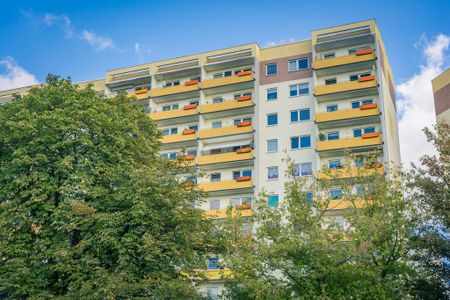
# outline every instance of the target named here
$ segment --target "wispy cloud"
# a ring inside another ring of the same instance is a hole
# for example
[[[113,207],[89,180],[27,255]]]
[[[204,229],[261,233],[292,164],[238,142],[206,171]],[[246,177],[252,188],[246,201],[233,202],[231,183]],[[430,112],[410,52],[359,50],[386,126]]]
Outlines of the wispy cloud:
[[[38,82],[35,76],[17,64],[13,58],[8,56],[0,60],[0,90],[6,90],[26,86],[37,84]]]
[[[88,30],[83,30],[80,36],[81,39],[86,41],[87,42],[98,52],[103,51],[109,49],[116,49],[116,48],[112,39],[108,36],[97,35],[97,34],[92,31]]]
[[[69,16],[65,14],[60,14],[46,13],[43,15],[38,16],[34,15],[32,11],[22,11],[22,15],[32,20],[37,26],[54,27],[59,28],[64,34],[65,38],[70,39],[76,39],[81,40],[86,42],[97,52],[111,49],[121,51],[115,45],[114,41],[107,35],[102,35],[95,33],[92,29],[87,29],[77,30],[73,24]]]
[[[152,51],[151,50],[151,49],[145,46],[140,43],[136,42],[135,44],[134,42],[134,52],[135,54],[141,62],[144,60],[144,57],[150,55]]]
[[[422,155],[435,152],[431,144],[427,142],[422,130],[425,127],[431,127],[435,122],[435,114],[431,80],[441,73],[444,69],[446,62],[445,58],[450,45],[450,36],[440,34],[431,40],[428,40],[425,35],[421,36],[418,43],[414,46],[422,51],[424,62],[418,66],[418,72],[403,82],[396,86],[396,90],[399,97],[398,101],[399,115],[399,130],[402,160],[405,166],[409,166],[410,162],[417,163]]]
[[[288,43],[291,43],[295,41],[295,39],[291,37],[292,38],[287,39],[283,39],[278,41],[268,41],[265,43],[264,43],[263,47],[271,47]]]

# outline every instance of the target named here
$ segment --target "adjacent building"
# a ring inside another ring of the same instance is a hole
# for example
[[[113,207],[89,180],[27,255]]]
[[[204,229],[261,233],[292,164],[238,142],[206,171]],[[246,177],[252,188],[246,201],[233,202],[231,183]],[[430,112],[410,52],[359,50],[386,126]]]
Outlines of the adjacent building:
[[[450,68],[449,68],[438,76],[432,80],[432,84],[434,99],[434,103],[437,121],[445,120],[450,123]]]
[[[196,179],[198,186],[209,194],[202,208],[208,217],[220,220],[226,218],[226,209],[230,203],[239,210],[244,218],[252,217],[252,200],[264,189],[268,194],[268,205],[275,208],[283,201],[285,176],[287,165],[284,159],[290,157],[294,162],[296,176],[320,175],[323,168],[337,169],[342,165],[348,151],[355,152],[378,151],[378,163],[400,163],[394,80],[379,30],[374,20],[360,22],[312,31],[311,39],[262,49],[255,43],[108,71],[105,78],[94,82],[96,91],[110,97],[123,90],[137,98],[137,102],[148,109],[150,118],[157,122],[163,133],[161,156],[171,160],[182,153],[191,166],[205,175]],[[205,274],[210,280],[201,287],[213,297],[221,291],[221,276],[231,271],[218,268],[219,258],[211,258],[205,267]],[[449,107],[450,71],[433,81],[436,88],[435,96],[441,114]],[[0,101],[10,101],[13,93],[24,92],[26,89],[0,92]],[[337,203],[329,208],[338,219],[343,207]],[[362,158],[351,163],[355,168],[365,164]],[[338,198],[341,191],[337,188],[331,192]],[[352,177],[351,173],[341,173],[341,177]],[[377,164],[379,172],[385,172],[381,164]],[[447,85],[441,82],[445,76]]]

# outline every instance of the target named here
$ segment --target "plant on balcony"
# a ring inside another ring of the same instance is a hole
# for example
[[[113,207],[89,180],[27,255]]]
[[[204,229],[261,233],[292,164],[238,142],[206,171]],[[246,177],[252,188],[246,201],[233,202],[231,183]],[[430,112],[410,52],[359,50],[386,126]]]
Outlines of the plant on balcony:
[[[190,86],[198,84],[200,82],[196,79],[194,80],[186,81],[184,85],[186,86]]]
[[[380,135],[380,133],[378,132],[373,132],[369,133],[365,133],[361,135],[363,136],[360,136],[364,139],[379,137]]]
[[[323,133],[319,133],[319,140],[321,141],[325,141],[326,139],[326,135]]]
[[[365,104],[360,106],[360,110],[364,110],[377,108],[377,104],[373,103],[371,104]]]
[[[182,135],[190,135],[195,133],[197,131],[194,129],[186,129],[182,131]]]
[[[237,183],[238,182],[249,181],[253,178],[250,176],[240,176],[236,178]]]
[[[357,50],[356,53],[357,56],[371,54],[375,51],[372,49],[360,49],[362,50]]]
[[[198,105],[194,103],[194,104],[185,105],[183,106],[183,110],[188,110],[197,108]]]
[[[253,71],[249,70],[245,71],[242,71],[238,73],[237,74],[238,77],[247,76],[253,74]]]
[[[236,126],[239,127],[244,127],[251,126],[252,122],[248,121],[244,122],[238,122]]]
[[[236,151],[237,155],[238,154],[248,153],[252,151],[252,148],[250,147],[244,147],[246,148],[241,148]]]
[[[145,94],[149,91],[148,90],[147,88],[143,88],[135,90],[135,93],[136,95]]]
[[[251,100],[252,98],[252,96],[250,95],[246,95],[248,96],[241,96],[237,98],[237,100],[238,102]]]

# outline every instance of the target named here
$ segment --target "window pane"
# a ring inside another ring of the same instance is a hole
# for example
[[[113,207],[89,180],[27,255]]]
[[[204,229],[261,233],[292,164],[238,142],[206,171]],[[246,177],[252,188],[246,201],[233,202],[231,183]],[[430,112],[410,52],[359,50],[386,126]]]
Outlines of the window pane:
[[[304,95],[309,94],[309,84],[307,83],[302,83],[304,84],[300,84],[299,91],[300,95]]]
[[[274,208],[278,207],[279,202],[279,198],[278,195],[269,195],[268,200],[268,206],[272,208]]]
[[[171,130],[171,134],[177,134],[178,132],[178,128],[172,128]]]
[[[329,161],[329,167],[330,169],[334,169],[341,168],[341,161],[339,160],[331,160],[333,161]]]
[[[358,101],[354,101],[356,102],[352,102],[352,108],[359,108],[360,106],[360,102]]]
[[[330,105],[328,106],[327,107],[327,112],[331,112],[339,110],[338,109],[338,105]]]
[[[210,203],[210,210],[216,210],[220,209],[220,200],[210,200],[209,205]]]
[[[243,118],[242,121],[245,122],[252,122],[252,118],[250,117],[245,117],[247,118]]]
[[[291,61],[289,61],[289,71],[296,71],[297,69],[297,61],[295,60]]]
[[[300,147],[302,148],[306,148],[311,146],[311,141],[310,136],[304,136],[300,138]]]
[[[251,177],[252,175],[252,171],[250,170],[246,170],[242,171],[242,176],[247,176]]]
[[[269,114],[271,115],[267,115],[267,125],[277,125],[278,123],[278,115],[276,114]]]
[[[308,109],[302,109],[304,110],[300,110],[300,120],[303,121],[310,120],[310,110]]]
[[[163,106],[162,109],[164,111],[169,111],[171,109],[170,105],[166,106]]]
[[[364,164],[364,162],[362,158],[359,158],[355,159],[355,166],[358,167],[362,167]]]
[[[213,99],[213,103],[218,103],[223,102],[223,98],[219,97]]]
[[[349,77],[350,81],[354,81],[358,80],[358,75],[357,74],[355,75],[350,75]]]
[[[337,83],[337,79],[335,78],[328,78],[330,79],[325,79],[325,85],[330,85],[335,84]]]
[[[267,100],[273,100],[277,99],[277,89],[268,89],[267,92]]]
[[[301,164],[301,176],[308,176],[312,175],[312,163],[305,163]]]
[[[235,180],[239,177],[241,176],[241,172],[239,171],[233,171],[233,180]]]
[[[277,152],[278,149],[277,144],[277,139],[272,139],[274,140],[268,140],[267,143],[267,152]]]
[[[214,173],[210,175],[210,178],[211,182],[217,182],[221,180],[221,174],[219,173]]]
[[[325,53],[323,56],[324,59],[328,59],[333,58],[335,57],[335,53],[333,52],[331,53]]]
[[[360,129],[354,129],[353,132],[354,137],[360,137],[362,134],[362,130]]]
[[[225,78],[226,77],[232,76],[232,71],[225,71],[224,74]]]
[[[312,192],[309,192],[309,191],[305,193],[305,197],[307,202],[310,203],[312,200]]]
[[[290,87],[290,96],[297,96],[298,94],[298,87],[297,85],[293,85],[291,86]]]
[[[218,265],[219,261],[218,258],[209,258],[208,263],[208,269],[218,269]]]
[[[364,105],[368,104],[372,104],[373,102],[373,100],[371,99],[367,99],[369,100],[363,100],[362,103]]]
[[[299,147],[299,138],[297,137],[292,137],[291,140],[291,149],[298,149]]]
[[[237,125],[240,121],[241,123],[241,119],[234,119],[233,122],[234,125]]]
[[[275,62],[274,64],[270,64],[266,65],[266,75],[270,76],[271,75],[276,75],[277,73],[277,65]]]
[[[291,111],[290,114],[290,118],[291,122],[298,122],[299,118],[298,120],[298,112],[296,109],[295,111]]]
[[[222,123],[221,121],[217,121],[212,123],[212,128],[220,128],[222,127]]]
[[[339,137],[339,132],[337,131],[333,131],[335,132],[328,132],[328,134],[327,132],[328,140],[337,140],[341,137]]]
[[[375,128],[373,127],[369,127],[364,129],[364,133],[374,133],[375,132]]]
[[[338,199],[342,198],[342,189],[333,189],[331,190],[330,191],[330,195],[332,199]]]
[[[298,61],[299,68],[300,70],[304,70],[309,68],[309,59],[307,58],[303,58]]]
[[[268,167],[268,179],[278,179],[278,167]]]
[[[232,198],[232,203],[233,207],[234,207],[241,204],[241,199],[239,198],[234,198],[233,200]]]

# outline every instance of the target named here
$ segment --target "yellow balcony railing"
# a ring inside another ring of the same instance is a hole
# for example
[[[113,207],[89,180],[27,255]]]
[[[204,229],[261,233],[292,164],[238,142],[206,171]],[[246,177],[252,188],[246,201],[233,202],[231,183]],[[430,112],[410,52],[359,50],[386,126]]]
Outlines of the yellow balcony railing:
[[[366,138],[359,137],[353,138],[347,138],[335,140],[317,141],[317,150],[320,151],[335,150],[351,148],[359,147],[374,146],[382,144],[382,140],[381,136],[376,136],[378,137]]]
[[[381,164],[381,166],[371,168],[359,167],[336,169],[323,170],[319,171],[317,177],[320,179],[343,179],[352,178],[360,176],[370,176],[378,174],[383,176],[384,172],[384,168]]]
[[[202,139],[217,137],[233,135],[235,135],[254,132],[253,131],[253,127],[251,126],[238,127],[236,126],[231,126],[227,127],[201,130],[199,132],[199,138]]]
[[[365,202],[364,200],[360,200],[358,199],[353,201],[342,199],[337,199],[335,200],[330,200],[327,204],[326,210],[338,210],[354,208],[360,208],[364,207],[366,203]]]
[[[204,114],[209,113],[228,110],[241,108],[253,106],[253,102],[250,98],[249,100],[243,101],[231,100],[223,102],[210,104],[205,104],[201,106],[200,107],[200,113]]]
[[[220,209],[218,210],[209,210],[205,211],[205,217],[211,219],[225,219],[228,217],[227,213],[227,209]],[[251,217],[253,214],[252,208],[248,209],[242,209],[236,210],[238,209],[233,208],[231,214],[232,217],[236,216],[239,214],[240,217]]]
[[[184,135],[182,134],[178,134],[163,136],[162,140],[163,144],[174,143],[179,142],[183,142],[195,140],[197,139],[197,134],[195,133],[193,134]]]
[[[214,79],[206,80],[202,81],[201,85],[202,89],[206,89],[211,88],[228,85],[242,83],[249,82],[254,80],[254,75],[252,74],[254,73],[242,76],[236,76],[238,75],[233,76]]]
[[[229,278],[233,276],[233,272],[230,269],[226,268],[227,269],[222,269],[208,270],[210,269],[202,270],[197,270],[196,273],[197,273],[195,277],[198,279],[202,278],[206,278],[206,280],[219,280]]]
[[[227,180],[229,181],[209,182],[203,183],[199,183],[198,186],[199,189],[204,191],[205,192],[224,191],[231,190],[249,188],[253,188],[253,183],[251,180],[247,181],[243,181]]]
[[[192,84],[194,85],[189,85],[187,86],[183,85],[167,87],[164,87],[150,90],[150,95],[152,98],[155,97],[166,96],[168,95],[181,93],[199,90],[199,84]]]
[[[195,109],[190,109],[186,110],[182,109],[177,109],[179,110],[162,111],[156,112],[151,113],[150,116],[151,119],[156,121],[180,117],[192,116],[197,114],[199,110]]]
[[[375,78],[374,80],[362,81],[351,81],[333,84],[328,85],[318,86],[315,89],[315,96],[319,96],[336,93],[351,91],[362,90],[360,89],[374,88],[378,86],[377,80]]]
[[[333,121],[349,119],[365,117],[379,115],[380,113],[379,108],[375,104],[372,108],[368,109],[359,109],[361,108],[351,109],[341,110],[330,112],[316,113],[316,121],[317,123]]]
[[[198,159],[198,164],[201,165],[205,165],[221,163],[232,162],[247,160],[253,159],[253,157],[254,157],[252,152],[244,153],[239,154],[235,152],[229,152],[231,153],[226,153],[211,155],[200,156],[196,159]]]
[[[358,63],[362,62],[371,61],[376,59],[376,57],[374,53],[369,53],[371,54],[362,55],[358,55],[354,54],[345,56],[335,57],[337,58],[324,59],[316,60],[313,65],[313,68],[316,70],[332,67],[340,66],[348,64]]]

